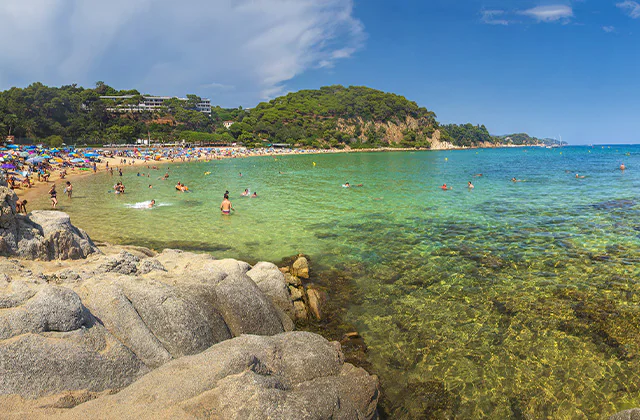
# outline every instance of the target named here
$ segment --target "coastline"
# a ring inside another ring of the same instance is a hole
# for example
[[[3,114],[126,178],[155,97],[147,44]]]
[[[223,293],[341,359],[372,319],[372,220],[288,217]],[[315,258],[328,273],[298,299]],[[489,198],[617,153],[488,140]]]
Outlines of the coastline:
[[[273,153],[248,153],[235,156],[217,156],[213,158],[208,158],[204,156],[196,157],[192,158],[187,162],[200,161],[245,158],[267,156],[271,157],[278,155],[282,156],[299,155],[312,155],[342,153],[392,152],[423,151],[445,151],[454,150],[510,148],[531,147],[536,147],[540,145],[512,145],[501,144],[497,145],[484,145],[477,147],[459,147],[448,145],[446,147],[430,148],[398,148],[390,147],[358,149],[335,149],[316,150],[305,152],[297,150]],[[47,182],[42,181],[32,180],[32,187],[27,189],[19,188],[14,190],[20,199],[26,199],[30,201],[34,198],[46,193],[52,184],[69,181],[89,176],[94,174],[93,170],[83,171],[77,168],[69,168],[65,178],[61,179],[58,173],[52,172],[52,177],[58,177]],[[147,160],[127,158],[127,164],[122,167],[133,167],[168,164],[168,165],[177,163],[178,162],[165,159],[157,160]],[[110,168],[116,168],[120,166],[120,157],[100,157],[101,161],[97,166],[97,172],[105,171],[107,162]],[[232,150],[241,150],[241,148],[226,148]],[[126,150],[128,149],[115,149],[113,150]]]

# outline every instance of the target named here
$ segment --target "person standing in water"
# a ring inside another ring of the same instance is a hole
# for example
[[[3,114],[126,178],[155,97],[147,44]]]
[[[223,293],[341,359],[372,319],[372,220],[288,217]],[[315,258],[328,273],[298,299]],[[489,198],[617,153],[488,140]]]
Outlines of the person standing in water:
[[[66,192],[69,199],[73,198],[72,197],[73,188],[71,183],[72,182],[68,181],[66,183],[65,193]]]
[[[232,210],[235,211],[229,198],[228,194],[225,194],[223,200],[221,204],[220,209],[223,215],[230,215]]]
[[[473,189],[474,187],[474,186],[471,182],[470,180],[468,183],[468,187],[469,189]]]
[[[51,198],[52,208],[56,208],[58,202],[57,199],[57,193],[55,184],[53,184],[48,193],[49,193]]]

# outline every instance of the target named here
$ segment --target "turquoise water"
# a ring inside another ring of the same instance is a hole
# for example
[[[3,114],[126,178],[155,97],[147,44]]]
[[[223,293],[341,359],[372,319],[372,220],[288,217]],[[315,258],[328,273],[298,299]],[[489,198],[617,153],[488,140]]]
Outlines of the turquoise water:
[[[75,181],[73,202],[60,195],[60,209],[71,214],[73,223],[85,229],[94,240],[208,251],[219,257],[274,261],[299,252],[310,254],[316,267],[333,267],[348,275],[357,286],[344,320],[359,329],[369,347],[369,358],[384,387],[386,413],[395,418],[548,418],[596,418],[640,404],[640,251],[640,146],[595,147],[529,148],[427,152],[369,153],[265,157],[160,166],[161,171],[127,167],[122,178],[104,173]],[[222,217],[218,209],[225,190],[229,190],[236,214]],[[112,185],[121,179],[127,188],[125,196],[111,194]],[[133,207],[154,198],[160,206],[149,210]],[[245,187],[258,192],[258,199],[239,197]],[[173,187],[180,180],[192,191],[179,194]],[[30,208],[47,208],[45,196]],[[340,186],[346,182],[365,186],[347,189]],[[454,188],[444,192],[438,187],[445,182]],[[170,179],[158,180],[168,167]],[[466,187],[469,180],[476,186],[472,191]],[[138,170],[152,177],[135,176]],[[623,161],[627,171],[617,169]],[[510,182],[512,176],[525,182]]]

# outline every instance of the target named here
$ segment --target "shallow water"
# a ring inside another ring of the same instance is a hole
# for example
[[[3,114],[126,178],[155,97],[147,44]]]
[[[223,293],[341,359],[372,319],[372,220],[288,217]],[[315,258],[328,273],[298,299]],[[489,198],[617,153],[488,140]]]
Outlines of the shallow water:
[[[336,267],[354,278],[358,292],[344,319],[357,327],[369,345],[369,358],[384,387],[386,412],[395,418],[483,418],[595,418],[640,404],[640,252],[640,146],[613,146],[606,148],[514,149],[263,157],[161,166],[161,171],[127,167],[123,178],[101,174],[74,182],[74,199],[59,198],[61,207],[97,241],[199,250],[221,257],[274,261],[299,252],[310,254],[317,265]],[[236,213],[230,217],[218,214],[223,191],[229,190]],[[111,186],[122,179],[128,192],[119,196],[111,193]],[[239,197],[245,187],[258,192],[258,198]],[[179,180],[191,190],[182,194],[173,188]],[[47,208],[45,196],[29,208]],[[141,204],[153,198],[159,204],[151,210]],[[359,188],[340,188],[346,182],[365,185]],[[159,180],[168,166],[170,179]],[[628,169],[623,172],[617,169],[623,161]],[[467,189],[467,180],[476,185],[474,190]],[[445,182],[454,189],[438,189]],[[511,183],[512,176],[526,182]],[[576,180],[576,172],[587,177]]]

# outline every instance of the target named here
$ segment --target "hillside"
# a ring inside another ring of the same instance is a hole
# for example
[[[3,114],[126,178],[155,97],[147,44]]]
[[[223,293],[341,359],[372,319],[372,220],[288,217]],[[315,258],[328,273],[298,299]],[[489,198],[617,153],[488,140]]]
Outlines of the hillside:
[[[439,125],[435,113],[401,96],[361,86],[345,87],[338,85],[291,93],[260,104],[252,109],[211,107],[211,116],[198,111],[196,105],[202,98],[189,94],[185,100],[168,99],[157,109],[138,109],[142,96],[137,90],[117,90],[99,81],[92,90],[70,84],[57,88],[35,83],[23,89],[13,88],[0,93],[0,137],[13,136],[23,142],[47,142],[52,145],[71,144],[133,143],[137,138],[150,138],[162,142],[180,141],[221,144],[242,143],[248,146],[263,146],[276,143],[294,145],[299,147],[340,148],[410,147],[437,148],[492,146],[508,140],[491,136],[484,126],[464,125]],[[537,139],[523,135],[512,135],[512,144],[534,144]],[[114,101],[114,96],[128,96]],[[106,94],[112,99],[101,99]]]

